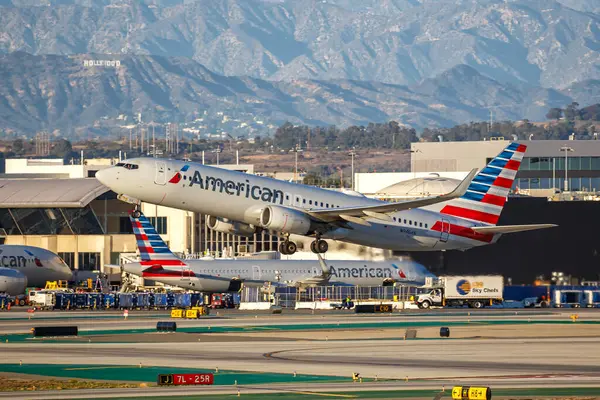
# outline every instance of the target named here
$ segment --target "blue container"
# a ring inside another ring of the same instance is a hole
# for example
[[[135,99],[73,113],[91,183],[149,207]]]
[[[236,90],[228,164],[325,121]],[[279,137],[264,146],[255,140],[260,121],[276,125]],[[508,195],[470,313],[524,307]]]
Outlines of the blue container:
[[[134,300],[134,295],[131,293],[119,293],[118,298],[118,307],[122,309],[131,309],[135,307]]]
[[[87,293],[76,293],[74,299],[74,307],[71,308],[81,309],[89,307],[89,303],[88,302],[89,298]]]
[[[191,301],[191,305],[194,307],[202,306],[204,303],[204,296],[200,293],[194,292],[196,293],[191,293],[191,297],[190,295]]]
[[[10,303],[10,296],[2,294],[0,294],[0,309],[5,309],[7,308],[9,303]]]
[[[102,308],[108,309],[115,308],[116,306],[116,295],[113,293],[107,293],[102,295]]]
[[[154,293],[151,297],[151,304],[153,307],[160,308],[167,308],[168,304],[168,295],[165,293]]]
[[[88,293],[87,300],[88,307],[92,309],[101,309],[102,307],[102,294],[100,293]]]
[[[142,308],[150,308],[150,293],[136,293],[137,300],[135,303],[135,307]]]
[[[63,310],[70,309],[75,307],[75,294],[73,293],[64,293],[58,292],[55,296],[55,302],[54,309],[58,309]]]
[[[174,296],[174,306],[177,307],[191,307],[191,294],[189,293],[175,293]]]

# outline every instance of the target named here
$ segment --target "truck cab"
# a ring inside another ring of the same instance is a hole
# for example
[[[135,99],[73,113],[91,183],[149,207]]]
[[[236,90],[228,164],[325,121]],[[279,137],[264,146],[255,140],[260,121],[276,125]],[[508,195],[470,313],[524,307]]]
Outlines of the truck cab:
[[[427,293],[419,295],[416,301],[417,306],[422,309],[428,309],[432,306],[441,306],[443,302],[443,288],[434,288]]]

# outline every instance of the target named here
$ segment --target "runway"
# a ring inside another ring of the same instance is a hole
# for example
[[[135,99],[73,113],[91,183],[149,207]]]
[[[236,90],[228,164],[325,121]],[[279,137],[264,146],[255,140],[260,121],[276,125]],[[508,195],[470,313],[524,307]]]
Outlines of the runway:
[[[214,371],[242,371],[259,374],[276,373],[288,375],[286,383],[248,383],[240,379],[237,386],[245,393],[260,393],[314,391],[319,393],[380,390],[434,390],[459,384],[482,384],[501,388],[600,387],[600,312],[580,310],[578,323],[568,319],[574,311],[516,313],[456,315],[442,313],[383,316],[364,316],[353,314],[314,315],[310,314],[262,315],[257,319],[250,315],[229,314],[221,319],[185,321],[184,326],[206,327],[208,323],[221,328],[219,332],[161,334],[155,333],[126,333],[129,327],[156,325],[152,318],[126,321],[102,320],[85,321],[83,325],[91,329],[88,335],[69,343],[46,343],[30,339],[23,342],[0,343],[3,364],[69,364],[142,366],[160,366],[167,374],[170,368],[183,368]],[[114,389],[94,393],[93,397],[157,396],[167,394],[233,394],[232,384],[211,387]],[[34,321],[12,320],[5,319],[0,329],[4,332],[33,326]],[[330,376],[332,381],[294,383],[294,374]],[[64,398],[71,391],[58,393],[27,393],[27,398]],[[451,327],[451,339],[439,338],[439,327],[450,322],[461,324]],[[427,326],[415,326],[417,339],[404,339],[405,330],[411,325],[426,322]],[[368,382],[353,384],[350,376],[356,372]],[[95,335],[94,331],[101,332],[109,325],[119,333]],[[71,398],[85,398],[89,393],[76,391]],[[102,368],[98,372],[98,379],[102,379]],[[326,322],[328,329],[319,329]],[[399,322],[410,324],[398,326]]]

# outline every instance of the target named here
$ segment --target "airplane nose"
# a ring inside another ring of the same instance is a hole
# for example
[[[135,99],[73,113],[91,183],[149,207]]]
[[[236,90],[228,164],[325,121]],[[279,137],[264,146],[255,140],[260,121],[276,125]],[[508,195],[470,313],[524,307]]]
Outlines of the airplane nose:
[[[96,172],[95,176],[100,182],[106,186],[109,186],[107,180],[108,182],[109,171],[107,171],[111,168],[106,168]]]

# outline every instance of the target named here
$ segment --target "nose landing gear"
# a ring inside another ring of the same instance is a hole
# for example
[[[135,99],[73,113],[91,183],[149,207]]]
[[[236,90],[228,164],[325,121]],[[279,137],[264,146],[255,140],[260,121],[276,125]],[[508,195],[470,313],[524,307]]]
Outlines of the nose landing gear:
[[[141,211],[140,211],[138,206],[136,206],[132,212],[132,217],[137,219],[141,217]]]

